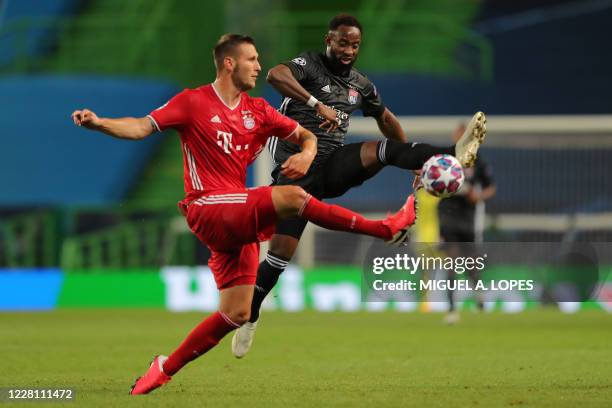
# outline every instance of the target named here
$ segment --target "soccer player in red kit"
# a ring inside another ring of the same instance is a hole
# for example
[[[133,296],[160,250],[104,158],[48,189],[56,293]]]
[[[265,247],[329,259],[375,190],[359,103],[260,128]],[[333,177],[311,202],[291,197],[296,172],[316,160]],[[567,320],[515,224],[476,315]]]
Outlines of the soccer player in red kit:
[[[281,172],[289,178],[299,178],[306,174],[316,153],[316,137],[293,120],[281,115],[262,98],[252,98],[245,91],[252,89],[261,70],[253,40],[249,37],[236,34],[226,34],[219,40],[213,52],[217,73],[216,82],[191,90],[185,90],[175,96],[166,104],[142,118],[101,119],[92,111],[85,109],[73,112],[72,117],[76,125],[99,131],[118,138],[137,140],[159,131],[171,128],[179,131],[183,149],[186,198],[178,204],[190,228],[211,251],[210,266],[220,293],[219,310],[202,321],[168,357],[156,356],[146,373],[138,378],[130,394],[145,394],[168,382],[183,366],[214,347],[225,335],[248,321],[259,259],[259,242],[269,239],[279,218],[299,216],[325,228],[365,234],[386,240],[397,240],[405,235],[405,230],[413,224],[416,218],[414,199],[411,195],[399,211],[383,220],[373,221],[342,207],[326,204],[309,195],[299,186],[266,186],[249,189],[245,187],[247,166],[254,161],[269,137],[273,135],[300,145],[301,151],[287,158]]]

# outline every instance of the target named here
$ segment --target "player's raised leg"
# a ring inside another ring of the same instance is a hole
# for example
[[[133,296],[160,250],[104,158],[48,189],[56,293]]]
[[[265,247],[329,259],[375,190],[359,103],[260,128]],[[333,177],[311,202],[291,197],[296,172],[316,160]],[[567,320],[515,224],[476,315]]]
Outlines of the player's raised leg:
[[[463,133],[454,146],[446,147],[438,147],[423,143],[403,143],[398,141],[387,139],[380,141],[363,142],[361,152],[362,167],[376,169],[386,165],[412,170],[419,170],[430,157],[437,154],[449,154],[455,156],[464,167],[472,167],[476,159],[478,150],[486,136],[486,115],[482,112],[477,112],[466,127]]]
[[[282,218],[298,216],[327,229],[357,233],[372,236],[386,241],[395,243],[399,234],[403,234],[406,229],[413,225],[416,219],[416,209],[414,195],[410,195],[403,206],[394,214],[390,214],[383,220],[370,220],[357,213],[340,206],[327,204],[306,193],[301,187],[293,186],[274,186],[272,190],[272,200],[278,216]]]
[[[403,206],[394,214],[389,214],[385,220],[370,220],[357,213],[339,206],[326,204],[307,193],[300,187],[294,186],[274,186],[272,190],[272,201],[279,217],[284,218],[298,216],[325,228],[368,235],[385,240],[390,243],[397,243],[406,239],[408,228],[413,225],[416,220],[416,206],[414,195],[410,195]],[[232,342],[232,353],[238,358],[244,357],[251,347],[257,323],[253,321],[246,324],[235,333]],[[273,257],[272,262],[278,269],[282,270],[286,267],[288,260]],[[275,278],[278,279],[279,272]],[[297,238],[294,244],[297,245]],[[265,262],[270,262],[267,258]]]
[[[361,157],[363,168],[381,168],[384,166],[392,166],[409,170],[420,170],[425,162],[434,155],[439,154],[446,154],[455,155],[455,146],[443,147],[434,146],[424,143],[405,143],[388,139],[380,141],[371,141],[363,143]]]

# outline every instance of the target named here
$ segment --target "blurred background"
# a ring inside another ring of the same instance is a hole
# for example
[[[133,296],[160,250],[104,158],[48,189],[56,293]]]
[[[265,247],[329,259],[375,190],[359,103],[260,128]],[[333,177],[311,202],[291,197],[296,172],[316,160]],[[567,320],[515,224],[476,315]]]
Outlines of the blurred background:
[[[102,116],[144,116],[185,87],[194,87],[214,81],[211,49],[221,34],[231,31],[249,34],[256,39],[264,71],[308,49],[322,50],[329,19],[341,11],[356,15],[364,26],[362,50],[355,67],[367,74],[376,85],[386,105],[400,117],[410,140],[450,145],[452,131],[479,109],[488,113],[490,134],[481,154],[493,168],[497,195],[478,208],[477,227],[485,242],[608,242],[612,240],[612,121],[610,96],[612,92],[612,58],[606,38],[612,38],[612,0],[452,0],[298,1],[85,0],[0,0],[0,172],[2,179],[0,202],[0,309],[41,309],[65,306],[164,306],[177,310],[214,308],[214,288],[205,267],[209,252],[192,235],[175,209],[183,194],[182,158],[178,136],[169,131],[132,144],[74,127],[69,116],[75,108],[88,107]],[[294,310],[319,304],[312,287],[318,283],[359,282],[359,266],[372,240],[308,227],[297,257],[280,287],[286,292],[268,306]],[[380,214],[398,207],[409,192],[413,176],[391,168],[334,202],[368,214]],[[381,137],[374,121],[370,118],[353,118],[348,142]],[[249,172],[249,185],[269,184],[269,160],[263,156]],[[261,79],[254,92],[278,107],[281,97]],[[321,303],[319,309],[361,308],[335,292],[339,299]],[[438,227],[434,209],[419,221],[427,231]],[[437,242],[437,232],[414,240]]]

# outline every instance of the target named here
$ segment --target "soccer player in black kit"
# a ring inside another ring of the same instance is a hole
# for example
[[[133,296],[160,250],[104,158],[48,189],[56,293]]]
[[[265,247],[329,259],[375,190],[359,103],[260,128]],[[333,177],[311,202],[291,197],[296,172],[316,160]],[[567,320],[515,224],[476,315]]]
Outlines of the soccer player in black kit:
[[[473,166],[464,170],[465,178],[463,185],[455,195],[441,200],[438,206],[438,213],[440,228],[440,235],[444,242],[443,247],[447,254],[453,258],[461,256],[476,256],[478,247],[474,244],[482,241],[481,232],[476,225],[476,218],[478,205],[484,212],[484,202],[492,198],[497,193],[491,166],[483,160],[482,155],[478,156]],[[456,308],[453,290],[448,290],[449,311],[443,320],[448,324],[455,324],[459,322],[460,316]],[[480,278],[479,271],[471,270],[466,275],[474,287]],[[465,132],[465,125],[461,124],[452,135],[454,142]],[[484,305],[480,293],[476,293],[476,300],[477,306],[481,311]],[[455,271],[448,271],[447,280],[455,280]]]
[[[268,147],[276,164],[272,174],[274,185],[298,185],[318,199],[337,197],[375,175],[386,165],[412,170],[419,170],[427,159],[436,154],[450,154],[456,156],[464,166],[471,166],[476,158],[476,153],[486,134],[486,119],[482,112],[477,112],[468,125],[466,131],[455,146],[441,148],[419,143],[406,144],[406,136],[397,118],[384,104],[373,83],[364,75],[353,68],[361,44],[362,26],[354,16],[343,14],[334,17],[329,24],[329,31],[325,38],[326,48],[325,53],[311,51],[276,66],[269,71],[267,81],[285,97],[280,108],[280,112],[294,119],[318,137],[318,152],[307,174],[302,179],[292,180],[281,174],[281,164],[295,152],[295,148],[282,140],[271,137]],[[306,222],[298,218],[284,220],[278,223],[265,260],[259,266],[252,307],[250,321],[237,330],[232,340],[232,353],[239,358],[243,357],[250,349],[259,316],[259,309],[266,295],[270,292],[295,252]],[[348,130],[351,115],[359,109],[367,116],[373,117],[385,139],[344,145],[344,139]]]

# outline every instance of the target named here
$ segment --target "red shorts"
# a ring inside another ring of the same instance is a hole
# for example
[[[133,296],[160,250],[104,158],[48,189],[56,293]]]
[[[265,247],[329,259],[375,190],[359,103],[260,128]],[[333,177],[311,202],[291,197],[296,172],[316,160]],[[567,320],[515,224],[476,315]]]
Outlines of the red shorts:
[[[191,203],[188,208],[186,217],[188,225],[197,237],[211,249],[209,265],[213,273],[218,289],[223,289],[239,285],[255,284],[259,260],[259,242],[268,240],[273,235],[277,218],[271,195],[272,187],[265,186],[251,189],[237,189],[219,190],[203,195]]]

